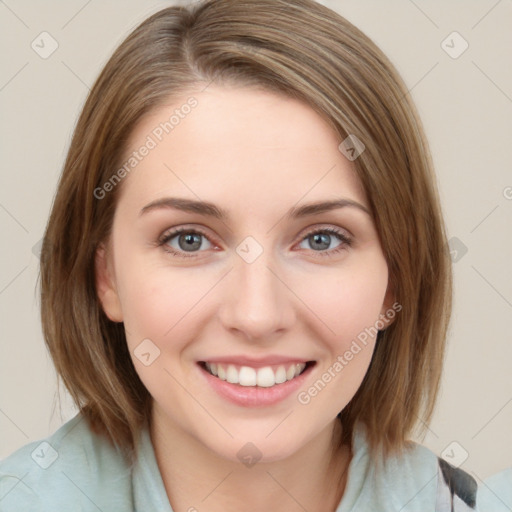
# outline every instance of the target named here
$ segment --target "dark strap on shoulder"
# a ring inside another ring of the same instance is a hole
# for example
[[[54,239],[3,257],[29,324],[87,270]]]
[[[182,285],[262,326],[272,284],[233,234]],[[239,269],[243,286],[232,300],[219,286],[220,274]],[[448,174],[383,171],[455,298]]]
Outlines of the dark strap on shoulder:
[[[478,486],[476,481],[473,477],[463,470],[455,467],[451,465],[443,459],[438,457],[439,468],[443,477],[442,479],[445,489],[438,489],[438,497],[448,490],[449,491],[451,504],[451,512],[456,512],[459,510],[475,510],[476,504],[476,497]],[[457,503],[461,503],[459,500],[463,502],[462,507],[457,507]]]

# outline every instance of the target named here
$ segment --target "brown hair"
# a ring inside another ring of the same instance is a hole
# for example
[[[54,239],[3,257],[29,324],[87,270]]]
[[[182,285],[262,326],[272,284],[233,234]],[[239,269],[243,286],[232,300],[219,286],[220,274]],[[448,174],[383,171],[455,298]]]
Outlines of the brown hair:
[[[431,417],[439,387],[447,329],[451,312],[452,274],[445,243],[446,238],[432,163],[423,128],[407,89],[391,62],[367,36],[338,14],[310,0],[211,0],[188,7],[170,7],[157,12],[138,26],[115,51],[90,91],[75,129],[44,238],[41,259],[42,324],[46,342],[60,377],[91,426],[133,456],[139,431],[150,419],[151,397],[135,371],[127,347],[123,325],[110,321],[101,309],[95,286],[94,258],[99,244],[108,239],[121,183],[100,200],[95,193],[120,166],[128,137],[142,117],[171,98],[212,82],[257,86],[304,101],[324,117],[342,139],[352,134],[364,143],[366,149],[353,163],[366,192],[389,271],[389,283],[402,309],[392,325],[379,333],[370,367],[356,395],[340,414],[343,426],[343,442],[349,442],[355,421],[366,424],[372,454],[378,448],[387,453],[401,449],[420,418],[424,427]]]

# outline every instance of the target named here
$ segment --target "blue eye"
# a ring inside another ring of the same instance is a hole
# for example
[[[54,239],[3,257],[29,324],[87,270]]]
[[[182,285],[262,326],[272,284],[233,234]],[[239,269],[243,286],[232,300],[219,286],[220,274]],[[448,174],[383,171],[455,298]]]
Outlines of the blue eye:
[[[343,233],[342,232],[332,228],[321,228],[307,234],[301,243],[308,242],[311,249],[316,252],[321,256],[330,256],[344,250],[352,245],[352,240]],[[329,249],[329,247],[335,238],[340,242],[333,248]]]
[[[178,228],[168,233],[159,241],[160,245],[165,246],[166,251],[174,255],[182,257],[194,257],[194,253],[203,248],[204,250],[203,243],[206,239],[211,246],[211,244],[205,234],[197,230],[188,228]],[[211,248],[211,247],[206,247],[206,249]]]
[[[206,234],[195,228],[180,227],[164,234],[158,243],[167,252],[176,257],[189,258],[197,257],[197,253],[203,252],[203,250],[211,249],[213,245]],[[321,256],[331,256],[351,246],[352,240],[342,232],[332,228],[321,228],[308,233],[302,238],[301,245],[307,242],[310,250]],[[337,239],[339,243],[334,248],[330,247],[332,242]],[[307,247],[300,247],[302,248],[308,249]]]

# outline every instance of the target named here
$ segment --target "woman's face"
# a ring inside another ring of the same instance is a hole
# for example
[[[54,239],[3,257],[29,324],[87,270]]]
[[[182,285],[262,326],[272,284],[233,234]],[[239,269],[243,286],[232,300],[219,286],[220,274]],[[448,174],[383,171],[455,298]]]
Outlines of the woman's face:
[[[154,399],[154,419],[164,426],[189,436],[218,455],[235,461],[241,448],[251,441],[265,461],[288,457],[334,425],[335,418],[355,394],[369,366],[381,317],[391,308],[392,298],[387,294],[388,270],[363,190],[347,157],[337,148],[342,141],[316,112],[301,102],[256,89],[210,86],[204,91],[165,106],[142,120],[132,134],[126,159],[135,158],[122,182],[106,259],[100,249],[97,262],[99,296],[110,319],[124,322],[130,352],[137,372]]]

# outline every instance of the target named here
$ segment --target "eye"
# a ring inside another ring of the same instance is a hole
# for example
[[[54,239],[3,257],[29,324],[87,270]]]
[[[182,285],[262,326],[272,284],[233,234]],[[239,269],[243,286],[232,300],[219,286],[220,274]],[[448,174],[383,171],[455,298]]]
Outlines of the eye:
[[[321,256],[330,256],[348,248],[352,243],[352,239],[341,231],[334,228],[320,228],[308,233],[303,239],[300,245],[307,243],[312,250],[316,252]],[[332,248],[331,243],[338,241],[338,245],[333,246]],[[304,249],[308,247],[300,247]]]
[[[164,234],[159,241],[159,244],[168,252],[179,257],[195,257],[197,252],[201,252],[201,250],[209,249],[213,247],[213,245],[204,233],[197,229],[187,228],[183,227],[181,228],[177,228]]]
[[[158,245],[163,247],[165,251],[177,257],[187,258],[192,257],[197,257],[199,253],[214,247],[207,235],[197,228],[179,227],[165,232],[159,240]],[[312,250],[320,256],[332,256],[350,247],[353,240],[340,230],[333,228],[319,228],[308,233],[304,236],[300,244],[300,248]],[[338,241],[338,244],[333,247],[330,245]],[[309,247],[302,247],[306,243]]]

